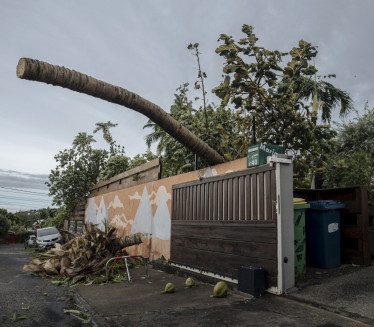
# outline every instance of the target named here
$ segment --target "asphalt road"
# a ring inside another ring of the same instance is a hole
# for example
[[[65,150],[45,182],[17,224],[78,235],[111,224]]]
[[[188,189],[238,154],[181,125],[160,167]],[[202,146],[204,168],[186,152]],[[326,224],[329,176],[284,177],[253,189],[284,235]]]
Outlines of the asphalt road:
[[[158,326],[162,327],[219,326],[241,326],[308,327],[348,327],[373,326],[372,321],[364,321],[359,317],[341,314],[331,310],[325,310],[323,306],[319,307],[283,296],[279,296],[268,294],[256,299],[246,294],[231,290],[226,298],[210,298],[214,286],[196,280],[196,287],[189,289],[184,288],[186,277],[168,273],[154,269],[149,269],[149,278],[143,279],[143,269],[139,268],[130,270],[134,282],[111,283],[104,285],[76,286],[75,290],[77,301],[89,311],[98,326],[123,327]],[[175,294],[159,294],[167,282],[172,282],[176,288]]]
[[[42,278],[34,276],[30,273],[22,273],[22,267],[32,259],[30,253],[25,251],[22,244],[12,245],[0,244],[0,326],[83,326],[82,322],[74,317],[64,314],[63,309],[77,309],[73,300],[73,295],[92,315],[98,326],[204,326],[316,326],[320,327],[353,326],[373,326],[373,304],[372,295],[374,290],[372,280],[374,266],[366,268],[350,266],[335,269],[313,274],[322,278],[324,274],[331,274],[331,278],[311,279],[294,294],[292,298],[267,294],[259,299],[254,299],[231,291],[226,299],[211,299],[212,285],[202,284],[191,290],[184,288],[185,277],[171,275],[161,271],[150,269],[150,279],[140,279],[143,269],[136,269],[131,272],[134,278],[134,283],[123,282],[116,284],[81,286],[71,289],[61,286],[57,286]],[[165,285],[166,281],[172,281],[178,289],[174,294],[160,295],[160,291]],[[12,321],[13,314],[28,316],[25,320]],[[345,274],[338,275],[344,270]]]
[[[22,273],[22,269],[23,265],[28,263],[32,258],[29,252],[25,251],[23,244],[0,244],[0,326],[36,326],[40,327],[47,326],[72,326],[81,326],[82,322],[78,319],[64,313],[64,309],[80,309],[75,306],[71,292],[69,288],[55,285],[42,278],[33,276],[32,273]],[[13,319],[14,315],[21,316],[27,316],[27,318],[16,321]]]

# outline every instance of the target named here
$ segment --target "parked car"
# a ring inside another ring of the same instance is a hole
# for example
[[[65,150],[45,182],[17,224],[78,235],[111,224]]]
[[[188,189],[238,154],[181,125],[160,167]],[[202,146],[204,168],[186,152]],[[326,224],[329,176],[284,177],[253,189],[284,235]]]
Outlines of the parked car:
[[[44,228],[41,228],[36,230],[36,248],[47,249],[54,246],[55,243],[58,243],[62,241],[62,237],[61,235],[55,227],[48,227]]]
[[[25,245],[24,243],[25,249],[30,248],[35,248],[36,244],[36,236],[34,235],[30,235],[25,241]]]

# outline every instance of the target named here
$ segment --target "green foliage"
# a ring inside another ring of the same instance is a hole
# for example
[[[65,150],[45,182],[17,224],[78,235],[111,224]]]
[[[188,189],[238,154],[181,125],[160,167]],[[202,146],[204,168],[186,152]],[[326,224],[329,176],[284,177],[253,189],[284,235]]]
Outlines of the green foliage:
[[[351,153],[362,150],[366,153],[369,157],[374,158],[374,108],[370,109],[368,108],[368,104],[366,104],[364,110],[364,114],[361,116],[358,115],[353,121],[343,122],[340,126],[338,137],[338,151],[341,152]]]
[[[129,165],[129,169],[131,169],[139,166],[143,164],[151,161],[157,158],[157,155],[153,154],[149,149],[143,154],[137,154],[134,158],[130,159]]]
[[[235,118],[231,110],[224,108],[216,108],[212,105],[206,106],[206,111],[208,120],[205,124],[205,112],[203,108],[193,109],[193,103],[188,98],[188,84],[186,83],[176,90],[180,92],[175,95],[174,103],[171,107],[170,111],[170,115],[181,123],[198,137],[227,159],[232,160],[241,156],[236,150],[236,127]],[[194,169],[194,154],[169,135],[156,124],[150,121],[143,128],[150,128],[154,131],[146,136],[146,142],[148,146],[157,142],[157,153],[163,156],[163,177],[167,177],[190,171]],[[205,167],[206,163],[199,163],[199,168]]]
[[[363,117],[359,116],[352,121],[341,123],[337,139],[337,152],[329,158],[326,162],[323,169],[324,187],[342,187],[360,185],[366,185],[368,189],[368,196],[369,204],[374,205],[374,108],[369,110],[366,104]]]
[[[69,216],[66,209],[64,208],[60,208],[60,209],[55,211],[54,214],[51,214],[47,216],[46,220],[42,223],[42,227],[53,227],[60,228],[63,226],[64,220],[69,218]]]
[[[34,233],[31,231],[24,231],[22,232],[16,233],[16,234],[18,237],[19,243],[22,243],[32,234]]]
[[[0,215],[4,215],[9,221],[12,225],[12,223],[17,221],[17,217],[12,213],[7,211],[6,209],[0,208]]]
[[[110,132],[110,128],[115,127],[119,124],[114,124],[109,121],[106,123],[96,123],[96,129],[92,132],[97,133],[98,131],[102,131],[104,140],[109,144],[110,148],[110,154],[111,156],[115,156],[119,154],[124,154],[124,147],[119,145],[117,145]]]
[[[208,78],[207,77],[206,73],[201,70],[200,60],[199,43],[196,43],[192,44],[192,43],[188,45],[187,49],[194,52],[195,57],[196,56],[198,67],[198,81],[195,81],[194,88],[197,90],[201,88],[203,98],[203,102],[204,118],[205,126],[207,129],[208,122],[207,103],[206,96],[207,92],[205,90],[204,79]],[[199,97],[195,97],[195,101],[199,100]]]
[[[57,167],[50,172],[48,184],[50,193],[53,197],[53,203],[61,207],[64,206],[67,217],[72,214],[76,206],[83,198],[89,194],[89,189],[98,182],[99,178],[108,179],[125,170],[127,166],[126,162],[128,158],[124,154],[124,148],[116,144],[111,135],[110,128],[117,126],[109,121],[106,123],[97,123],[94,132],[102,131],[104,140],[109,144],[110,150],[109,152],[103,149],[96,149],[92,147],[92,143],[96,142],[92,135],[82,132],[77,135],[73,141],[72,148],[61,151],[55,156]],[[55,223],[59,223],[58,219]]]
[[[321,111],[321,120],[328,123],[331,118],[331,111],[336,105],[341,104],[340,114],[345,115],[352,107],[352,102],[348,94],[316,75],[317,69],[312,62],[317,55],[316,47],[302,40],[291,51],[283,53],[277,50],[271,51],[257,45],[258,39],[253,32],[253,28],[248,25],[243,25],[242,32],[246,35],[237,42],[232,37],[222,34],[219,39],[222,43],[215,51],[225,59],[223,81],[213,91],[221,100],[221,106],[225,107],[231,105],[235,107],[239,133],[239,150],[242,154],[250,143],[252,114],[256,117],[257,138],[259,142],[281,145],[288,149],[293,151],[296,162],[296,174],[303,181],[311,168],[316,169],[320,167],[333,146],[333,138],[335,134],[328,125],[317,125],[318,111]],[[286,56],[289,60],[286,65],[282,65],[282,61]],[[323,78],[331,78],[335,75],[328,75]]]
[[[244,152],[238,151],[237,129],[236,118],[230,109],[222,107],[217,107],[213,104],[208,104],[205,90],[204,81],[207,77],[206,73],[201,70],[200,60],[199,43],[189,44],[187,48],[196,56],[198,67],[198,79],[194,85],[195,90],[201,90],[202,94],[203,106],[196,109],[193,101],[188,98],[188,83],[183,84],[177,89],[178,93],[174,95],[174,103],[171,107],[170,111],[170,115],[182,124],[199,138],[220,154],[227,160],[232,160],[243,156]],[[146,136],[146,142],[148,147],[154,143],[158,143],[157,148],[157,154],[163,156],[163,177],[167,177],[194,170],[195,158],[194,154],[169,135],[156,124],[150,121],[143,128],[150,128],[154,131]],[[208,165],[203,162],[198,162],[198,168],[202,168]],[[197,101],[201,98],[197,97],[193,100]]]
[[[48,184],[50,196],[53,196],[53,203],[58,206],[64,208],[55,216],[50,216],[45,223],[49,226],[54,226],[59,227],[63,223],[63,219],[71,216],[79,202],[88,195],[91,187],[99,181],[104,181],[129,169],[140,162],[145,162],[155,156],[149,151],[142,155],[138,155],[132,160],[125,155],[124,148],[114,141],[110,132],[110,128],[117,126],[109,121],[106,123],[97,123],[94,132],[102,131],[104,140],[109,144],[109,150],[93,148],[92,143],[96,142],[92,135],[82,132],[77,135],[74,140],[71,148],[59,152],[55,157],[57,164],[56,168],[50,172]]]
[[[89,189],[97,182],[99,174],[104,169],[109,153],[105,150],[100,150],[92,148],[91,143],[95,141],[92,136],[85,133],[79,133],[74,140],[72,148],[61,151],[54,157],[57,163],[56,168],[50,172],[48,184],[49,189],[49,193],[53,198],[53,203],[58,206],[65,206],[68,213],[72,213],[80,200],[89,194]]]
[[[0,238],[5,238],[10,228],[10,223],[6,216],[2,213],[0,213]]]
[[[130,159],[127,156],[123,155],[115,155],[110,158],[107,162],[104,169],[100,173],[99,178],[99,182],[107,180],[114,176],[115,176],[129,169],[129,163]]]
[[[14,231],[22,239],[28,236],[35,225],[39,225],[43,227],[49,226],[53,226],[60,227],[55,224],[48,224],[48,222],[53,220],[59,210],[57,208],[45,208],[36,210],[20,211],[13,213],[9,212],[5,209],[0,209],[0,215],[4,215],[8,220],[10,224],[10,230]]]
[[[158,157],[154,154],[148,149],[144,154],[138,154],[132,159],[124,155],[116,155],[110,158],[107,162],[104,169],[99,176],[99,182],[108,180],[108,179],[126,171],[139,166],[140,165],[155,159]]]
[[[331,157],[327,162],[324,172],[325,172],[324,185],[326,187],[339,187],[359,185],[369,185],[374,175],[374,172],[371,160],[367,156],[363,150],[349,154],[342,152]]]
[[[37,210],[32,210],[34,211],[20,211],[15,213],[14,216],[14,220],[11,221],[11,230],[15,232],[16,234],[20,234],[32,228],[34,223],[36,222],[39,217],[35,215],[36,211]]]

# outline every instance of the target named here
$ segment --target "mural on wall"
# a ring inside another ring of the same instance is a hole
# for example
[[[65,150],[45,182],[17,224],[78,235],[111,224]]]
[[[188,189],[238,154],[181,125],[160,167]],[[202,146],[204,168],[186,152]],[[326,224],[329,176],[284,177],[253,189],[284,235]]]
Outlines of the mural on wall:
[[[166,259],[170,259],[171,217],[171,194],[173,185],[199,179],[200,176],[206,177],[210,177],[234,171],[241,170],[246,168],[246,158],[216,166],[184,174],[115,191],[89,198],[86,209],[86,221],[91,222],[98,225],[98,227],[104,229],[106,220],[109,224],[117,229],[117,235],[122,236],[140,232],[145,235],[145,240],[143,244],[132,247],[126,249],[129,254],[140,254],[153,260],[164,257]]]
[[[217,173],[216,169],[213,168],[212,170],[210,167],[208,167],[204,175],[202,176],[205,177],[212,177],[217,175]]]
[[[132,227],[131,232],[133,233],[137,233],[139,232],[144,234],[145,236],[150,237],[152,233],[152,219],[153,217],[151,204],[149,200],[149,196],[146,187],[144,187],[142,195],[139,206],[138,206]],[[133,195],[132,199],[136,199]]]
[[[86,222],[90,222],[94,224],[99,228],[102,230],[105,230],[105,226],[109,221],[108,210],[106,206],[105,205],[103,197],[101,197],[100,206],[99,204],[98,210],[94,199],[95,198],[90,198],[86,212]]]
[[[108,209],[113,208],[113,209],[120,208],[124,208],[124,206],[122,202],[120,200],[118,196],[119,195],[115,195],[114,200],[109,204]]]
[[[98,207],[97,207],[95,202],[95,198],[89,198],[87,207],[85,211],[85,221],[87,222],[91,222],[94,224],[96,224],[96,218]]]
[[[169,210],[167,204],[167,200],[162,196],[158,203],[157,209],[154,217],[152,223],[152,236],[157,237],[162,240],[170,240],[171,232],[171,222]]]
[[[97,217],[96,219],[98,223],[97,224],[98,228],[102,229],[100,230],[105,230],[105,226],[108,226],[109,222],[108,210],[105,204],[104,199],[105,198],[101,197],[100,205],[98,210]]]
[[[145,238],[145,243],[142,247],[151,247],[150,239],[152,239],[152,249],[154,253],[159,253],[159,257],[164,256],[168,253],[168,248],[170,244],[171,220],[168,202],[171,206],[171,194],[164,185],[159,186],[156,191],[154,190],[149,194],[146,186],[142,185],[143,189],[141,196],[139,190],[129,194],[130,189],[118,191],[115,195],[112,193],[105,194],[99,197],[89,199],[86,211],[86,221],[93,223],[103,230],[105,227],[105,221],[109,221],[109,224],[117,229],[118,236],[127,235],[140,232],[144,234]],[[129,249],[136,253],[140,251],[138,246],[136,249]],[[95,199],[101,201],[99,206],[95,203]],[[125,207],[124,203],[127,203]]]

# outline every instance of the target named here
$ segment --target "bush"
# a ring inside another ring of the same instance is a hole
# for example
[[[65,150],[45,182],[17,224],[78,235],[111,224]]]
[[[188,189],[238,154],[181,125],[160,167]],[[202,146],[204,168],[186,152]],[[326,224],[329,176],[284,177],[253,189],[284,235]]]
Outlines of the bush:
[[[353,186],[362,185],[366,185],[368,189],[368,199],[369,205],[374,205],[374,191],[373,187],[374,167],[374,160],[369,158],[364,150],[362,150],[351,153],[353,154],[342,153],[336,154],[329,158],[326,163],[323,172],[324,181],[322,186],[328,188]]]
[[[49,217],[43,222],[42,227],[54,227],[59,228],[63,226],[64,220],[65,218],[66,220],[69,216],[67,213],[66,209],[62,208],[60,209],[59,209],[56,215],[52,217]]]
[[[10,223],[8,219],[2,214],[0,214],[0,238],[4,238],[6,237],[10,227]]]
[[[29,236],[33,234],[33,231],[27,231],[25,232],[19,233],[17,234],[19,238],[19,243],[23,243]]]

